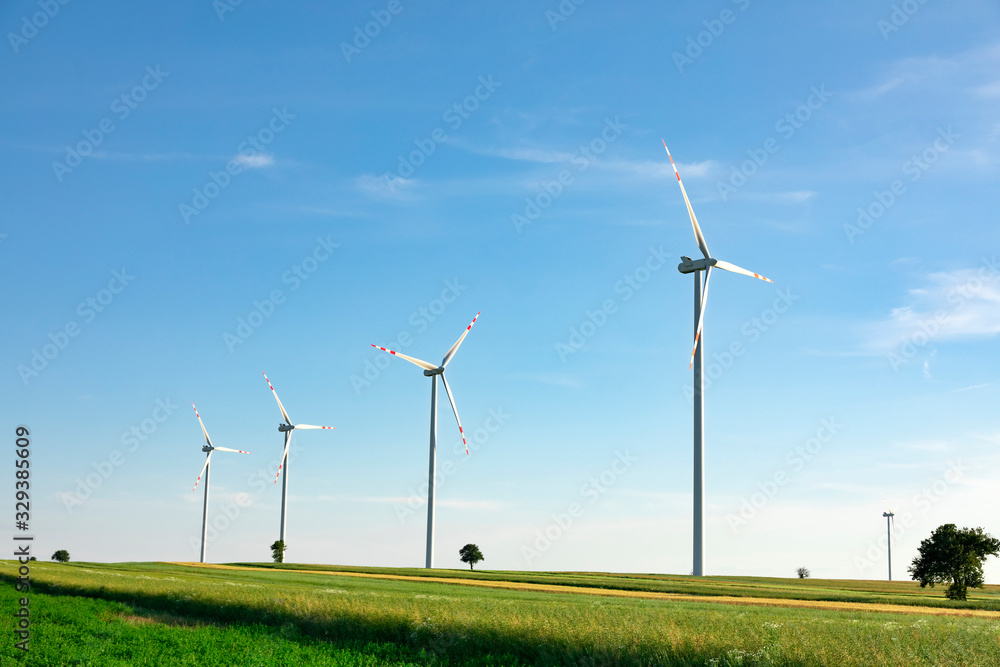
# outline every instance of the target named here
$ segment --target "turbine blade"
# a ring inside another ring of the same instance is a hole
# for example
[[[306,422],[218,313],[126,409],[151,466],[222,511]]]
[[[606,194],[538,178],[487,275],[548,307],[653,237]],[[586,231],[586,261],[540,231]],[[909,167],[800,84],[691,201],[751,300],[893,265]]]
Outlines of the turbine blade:
[[[207,443],[209,447],[213,447],[213,446],[202,421],[196,407],[192,401],[192,406],[195,412]]]
[[[297,429],[328,429],[332,430],[336,427],[311,425],[302,424],[294,426]]]
[[[893,513],[893,511],[890,506],[884,495],[879,494],[886,508],[889,513]]]
[[[373,347],[406,360],[426,370],[437,370],[439,367],[425,361],[412,357],[372,344]]]
[[[445,368],[455,354],[481,313],[481,311],[479,311],[470,324],[451,348],[447,352],[442,362],[441,366]]]
[[[192,493],[195,490],[209,464],[212,452],[210,451],[207,456],[204,464],[199,474],[195,484],[192,489]]]
[[[251,452],[240,450],[223,447],[214,447],[215,450],[231,452],[245,454],[251,454]]]
[[[285,442],[283,454],[279,462],[279,466],[274,483],[275,485],[277,482],[279,477],[280,477],[283,466],[288,454],[291,438],[292,431],[290,430],[285,432]]]
[[[695,237],[701,251],[706,259],[710,259],[710,254],[699,224],[697,220],[675,164],[664,140],[661,139],[665,148],[679,184],[693,227]]]
[[[723,270],[756,278],[773,284],[772,280],[756,273],[747,270],[725,261],[720,260],[716,260],[715,267]]]
[[[700,343],[700,336],[702,331],[706,307],[707,303],[708,285],[712,267],[709,267],[706,271],[705,279],[702,288],[702,298],[698,321],[695,333],[695,338],[691,358],[689,365],[689,371],[693,367],[693,363],[697,349]],[[697,275],[695,271],[695,279],[700,279]]]
[[[264,376],[272,393],[285,420],[288,425],[293,425],[274,389],[266,375],[266,373],[263,373]]]
[[[458,412],[453,397],[452,393],[443,373],[440,376],[448,397],[455,416],[462,439],[465,446],[467,455],[469,455],[468,447],[463,428],[461,424]]]

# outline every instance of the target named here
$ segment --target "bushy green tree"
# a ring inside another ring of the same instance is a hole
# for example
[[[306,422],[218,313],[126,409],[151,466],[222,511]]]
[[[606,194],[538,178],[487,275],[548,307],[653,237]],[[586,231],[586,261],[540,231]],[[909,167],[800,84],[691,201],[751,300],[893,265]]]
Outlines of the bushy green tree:
[[[957,529],[956,524],[945,524],[940,526],[926,539],[922,541],[918,550],[919,555],[908,569],[913,579],[920,582],[922,588],[929,584],[932,588],[938,583],[950,583],[946,596],[950,599],[967,600],[967,587],[984,587],[982,565],[987,556],[1000,554],[1000,541],[984,532],[982,528],[969,528]]]
[[[811,573],[806,567],[801,567],[796,570],[797,577],[801,579],[809,578]]]
[[[286,546],[284,540],[276,540],[270,547],[272,554],[273,563],[283,563]]]
[[[477,545],[473,544],[467,544],[460,549],[460,561],[470,564],[470,570],[474,570],[474,565],[479,562],[485,560],[483,555]]]
[[[70,558],[69,552],[66,550],[58,550],[51,556],[51,560],[61,563],[69,562]]]

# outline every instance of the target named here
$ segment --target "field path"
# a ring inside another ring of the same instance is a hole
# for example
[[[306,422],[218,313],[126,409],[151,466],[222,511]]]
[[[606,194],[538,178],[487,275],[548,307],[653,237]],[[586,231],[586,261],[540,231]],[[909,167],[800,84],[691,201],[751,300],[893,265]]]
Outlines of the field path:
[[[613,589],[563,585],[401,575],[315,570],[284,570],[268,568],[187,562],[172,562],[168,564],[198,568],[311,574],[418,582],[425,582],[521,591],[613,597],[636,598],[735,605],[798,608],[838,611],[852,611],[945,616],[969,616],[985,618],[1000,618],[1000,611],[963,609],[871,603],[725,596],[698,595]]]

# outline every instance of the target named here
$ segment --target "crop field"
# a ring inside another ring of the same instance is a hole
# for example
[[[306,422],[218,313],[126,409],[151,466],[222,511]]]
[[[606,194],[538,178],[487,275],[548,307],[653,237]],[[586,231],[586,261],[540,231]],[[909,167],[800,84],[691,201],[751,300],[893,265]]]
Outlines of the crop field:
[[[483,572],[248,563],[228,566],[169,563],[32,563],[30,652],[14,648],[12,613],[20,596],[13,588],[16,564],[2,560],[0,572],[7,630],[0,644],[2,665],[876,665],[1000,665],[1000,586],[973,591],[965,604],[945,601],[942,589],[921,589],[913,582],[883,582],[594,573]]]

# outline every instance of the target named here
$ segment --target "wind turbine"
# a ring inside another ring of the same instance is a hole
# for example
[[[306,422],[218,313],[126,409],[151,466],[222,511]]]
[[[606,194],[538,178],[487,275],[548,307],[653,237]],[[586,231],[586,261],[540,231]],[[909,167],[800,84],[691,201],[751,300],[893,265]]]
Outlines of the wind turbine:
[[[282,483],[280,529],[280,540],[285,543],[286,533],[286,514],[288,471],[288,456],[293,429],[316,429],[332,430],[336,427],[301,424],[293,424],[265,373],[262,373],[276,401],[285,423],[278,424],[278,431],[284,433],[284,447],[274,484],[281,475],[284,467],[284,474]]]
[[[406,360],[423,369],[424,375],[430,377],[432,382],[431,396],[430,437],[427,528],[425,568],[433,568],[434,524],[434,512],[437,430],[437,378],[440,377],[454,413],[467,455],[469,454],[467,443],[453,396],[444,374],[446,366],[451,360],[480,315],[478,311],[475,317],[451,348],[447,352],[439,366],[373,344],[372,346],[383,351]]]
[[[891,544],[895,537],[894,524],[894,514],[883,495],[883,502],[886,504],[887,512],[883,512],[882,516],[887,519],[887,539],[888,561],[888,580],[891,581]]]
[[[192,403],[195,413],[206,441],[206,445],[203,446],[202,451],[207,453],[206,460],[193,488],[192,492],[195,490],[203,475],[206,483],[204,489],[203,522],[200,556],[200,562],[205,563],[207,524],[207,510],[209,494],[209,485],[210,463],[212,454],[215,450],[245,454],[249,454],[250,452],[222,447],[215,447],[212,443],[195,405]]]
[[[704,258],[695,260],[683,255],[677,269],[683,274],[694,273],[694,342],[689,369],[694,368],[693,388],[694,398],[694,462],[693,559],[693,575],[701,577],[704,573],[704,398],[702,387],[703,367],[703,343],[701,339],[709,278],[713,267],[770,282],[770,279],[727,262],[712,258],[675,164],[664,140],[663,144],[676,176],[692,223],[695,238]],[[704,278],[699,274],[704,271]]]

